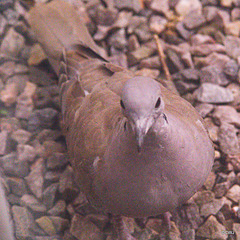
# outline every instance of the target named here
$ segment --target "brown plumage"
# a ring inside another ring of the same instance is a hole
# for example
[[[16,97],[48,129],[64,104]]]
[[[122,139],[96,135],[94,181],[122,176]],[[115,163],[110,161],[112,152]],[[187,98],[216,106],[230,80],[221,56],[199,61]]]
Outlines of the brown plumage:
[[[59,76],[59,82],[63,122],[63,131],[66,137],[67,144],[70,160],[78,180],[82,188],[92,204],[107,212],[133,217],[143,217],[160,214],[170,210],[187,200],[202,186],[212,167],[214,153],[212,145],[200,116],[188,102],[171,92],[155,81],[148,78],[134,77],[134,73],[110,63],[101,56],[97,47],[72,6],[64,2],[58,1],[52,1],[51,3],[33,8],[30,12],[29,22],[38,40],[47,54],[52,65]],[[124,100],[122,108],[119,102]]]

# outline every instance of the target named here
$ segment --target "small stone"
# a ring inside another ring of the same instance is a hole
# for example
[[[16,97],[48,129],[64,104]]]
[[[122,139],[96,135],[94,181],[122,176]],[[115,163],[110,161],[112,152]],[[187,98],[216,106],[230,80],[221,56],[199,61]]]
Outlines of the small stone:
[[[102,240],[104,239],[104,235],[103,234],[97,226],[88,219],[81,216],[82,215],[76,214],[75,214],[72,219],[70,230],[70,233],[75,237],[78,239],[89,239],[90,236],[91,240]]]
[[[5,37],[2,42],[0,49],[1,53],[15,58],[16,57],[18,57],[23,49],[24,45],[24,37],[15,31],[14,28],[10,28],[7,33]]]
[[[46,211],[46,207],[36,199],[33,195],[27,194],[26,194],[22,196],[20,200],[20,203],[22,206],[30,208],[33,212],[42,213],[44,213]]]
[[[172,67],[176,69],[176,71],[180,71],[184,69],[185,67],[179,56],[179,53],[176,51],[172,49],[167,49],[167,55],[169,59],[170,63],[172,66]]]
[[[16,235],[17,239],[33,239],[33,233],[32,231],[35,227],[34,219],[31,213],[25,207],[13,206],[12,209],[14,223],[15,227]]]
[[[233,8],[231,12],[231,21],[233,22],[240,19],[240,8]]]
[[[159,34],[161,33],[165,30],[167,22],[167,20],[166,19],[162,17],[157,15],[153,15],[153,17],[152,15],[149,21],[149,25],[150,29],[153,33]]]
[[[233,106],[240,106],[240,88],[239,84],[234,83],[230,83],[227,87],[232,93],[234,98],[233,102],[230,104]]]
[[[236,240],[237,238],[239,240],[240,238],[240,224],[238,223],[234,223],[233,226],[233,231],[236,236]]]
[[[226,240],[228,236],[229,235],[225,234],[221,233],[227,229],[221,224],[220,224],[214,216],[210,216],[205,223],[201,226],[199,228],[196,233],[196,236],[199,237],[214,239],[222,240]]]
[[[61,173],[58,169],[57,171],[50,171],[46,172],[45,176],[44,177],[46,182],[50,182],[51,183],[59,181]]]
[[[240,34],[240,21],[238,20],[233,22],[228,23],[225,27],[225,31],[226,35],[232,35],[238,37]]]
[[[126,28],[129,24],[131,18],[133,14],[132,12],[124,10],[123,10],[119,12],[116,20],[113,26],[117,28]]]
[[[192,36],[193,32],[194,31],[187,30],[184,25],[182,21],[180,22],[178,22],[175,27],[176,27],[176,29],[180,36],[186,40],[187,40]]]
[[[228,89],[221,87],[215,84],[209,83],[204,83],[194,92],[195,98],[196,96],[197,101],[205,103],[226,103],[231,102],[233,101],[233,97],[232,92]]]
[[[44,180],[43,176],[45,167],[44,166],[44,160],[41,158],[39,158],[31,167],[31,169],[30,174],[26,177],[25,178],[28,185],[33,194],[39,199],[42,199],[43,193],[43,184]]]
[[[52,154],[47,160],[47,168],[52,170],[54,169],[58,169],[64,167],[68,162],[67,158],[66,158],[65,154],[56,152]]]
[[[117,8],[121,9],[125,8],[134,10],[135,12],[139,12],[142,8],[141,2],[137,0],[131,0],[133,1],[125,0],[114,0],[114,6]]]
[[[65,150],[65,146],[61,143],[55,141],[49,140],[50,141],[46,141],[43,143],[44,151],[44,157],[47,158],[51,156],[53,154],[57,152],[60,153],[64,153],[66,149]]]
[[[108,41],[109,46],[112,46],[116,48],[116,49],[123,50],[126,48],[127,44],[125,29],[123,28],[121,29],[120,29],[116,31],[112,34],[109,36]]]
[[[220,147],[221,151],[225,153],[226,154],[235,154],[240,152],[240,149],[237,136],[237,130],[234,126],[227,123],[222,123],[219,130],[219,139]]]
[[[96,214],[91,214],[87,215],[87,218],[96,225],[99,229],[103,231],[106,227],[109,222],[109,220],[107,216],[106,215]]]
[[[142,69],[135,71],[135,74],[138,76],[142,76],[149,77],[155,79],[159,76],[160,72],[160,71],[156,69],[142,68]]]
[[[177,4],[175,6],[175,10],[177,13],[178,14],[182,16],[186,16],[189,12],[196,10],[200,12],[202,8],[201,2],[198,0],[179,0]]]
[[[18,196],[21,196],[27,192],[26,184],[24,180],[21,178],[12,177],[8,177],[7,180],[7,182],[11,192],[12,193]]]
[[[128,53],[128,62],[130,66],[132,66],[136,64],[141,60],[145,58],[147,58],[154,54],[155,50],[151,48],[145,46],[141,46],[141,47],[137,49],[134,51]]]
[[[11,83],[4,86],[6,87],[1,91],[1,100],[5,105],[6,106],[8,107],[12,105],[16,102],[18,93],[18,88],[16,83]]]
[[[224,44],[226,49],[227,54],[231,57],[236,60],[240,54],[240,39],[238,37],[229,35],[227,36],[226,36],[224,40]]]
[[[231,163],[231,164],[233,167],[235,171],[239,172],[240,170],[240,153],[237,154],[229,155],[228,154],[226,161],[230,163]]]
[[[7,26],[7,21],[5,17],[1,14],[0,15],[0,36],[2,36],[3,35],[5,30]]]
[[[14,0],[4,0],[0,1],[0,7],[1,11],[3,11],[13,6],[14,2]]]
[[[10,176],[19,177],[24,177],[28,174],[29,170],[29,166],[27,162],[23,161],[19,161],[17,158],[17,154],[14,152],[11,153],[6,155],[0,158],[0,163],[1,163],[5,173]]]
[[[6,131],[5,130],[0,132],[0,155],[5,155],[11,152],[13,145],[11,138],[10,139],[10,134]]]
[[[201,34],[197,33],[199,34],[195,34],[191,37],[190,41],[192,46],[203,45],[207,45],[215,43],[214,39],[210,36]]]
[[[23,92],[20,96],[18,96],[17,100],[16,113],[16,117],[23,119],[28,119],[32,112],[34,107],[33,96],[35,94],[36,90],[36,85],[30,82],[26,82],[26,84],[25,88]]]
[[[155,57],[150,57],[142,60],[140,61],[139,66],[140,69],[144,68],[155,69],[160,69],[161,65],[160,61],[158,56],[153,56]]]
[[[116,54],[108,58],[109,61],[114,64],[124,68],[128,68],[128,65],[127,58],[126,54],[122,53],[118,54]]]
[[[216,174],[214,172],[210,172],[210,173],[205,183],[204,182],[204,186],[205,186],[207,190],[212,190],[215,183],[216,178]]]
[[[194,57],[195,67],[198,67],[211,66],[209,65],[214,66],[216,65],[219,69],[221,69],[225,66],[227,62],[231,60],[227,55],[222,54],[214,52],[205,57]],[[226,49],[227,51],[227,48]]]
[[[238,71],[239,68],[238,65],[235,60],[230,60],[230,61],[226,63],[223,69],[224,73],[228,76],[233,80],[236,80],[237,79]]]
[[[35,148],[29,145],[18,144],[17,149],[18,157],[19,161],[28,161],[26,162],[32,163],[35,159],[37,155]]]
[[[152,9],[154,11],[167,15],[167,14],[169,10],[169,5],[168,1],[162,0],[152,0],[150,5],[150,9]]]
[[[65,232],[63,231],[66,230],[68,227],[69,229],[69,220],[58,216],[49,216],[49,218],[52,222],[55,228],[57,233]]]
[[[236,184],[230,188],[227,193],[226,196],[228,198],[234,202],[237,203],[239,203],[240,199],[240,186]]]
[[[37,219],[36,218],[36,222],[41,228],[44,232],[51,236],[56,234],[57,233],[52,221],[51,220],[49,217],[45,216],[42,217]]]
[[[16,25],[18,21],[19,17],[19,13],[13,9],[11,8],[6,9],[3,13],[3,14],[7,20],[9,25]]]
[[[234,0],[220,0],[220,2],[221,6],[226,7],[230,7],[228,8],[232,7],[233,1]]]
[[[67,167],[60,178],[59,183],[59,192],[63,195],[65,199],[69,199],[70,198],[72,199],[77,196],[77,194],[79,191],[77,187],[75,185],[73,175],[74,177],[73,170],[70,166],[67,166]]]
[[[224,182],[215,184],[214,191],[216,198],[220,198],[224,196],[228,190],[230,186],[230,182],[228,181]]]
[[[46,109],[37,110],[33,111],[29,117],[28,126],[28,130],[31,132],[36,131],[40,129],[46,128],[50,128],[55,124],[57,117],[58,113],[55,109],[49,108],[44,108]]]
[[[196,89],[199,86],[195,83],[189,82],[180,81],[176,81],[175,84],[176,87],[180,95],[183,95]]]
[[[96,11],[96,14],[95,19],[98,25],[110,26],[113,25],[114,21],[116,20],[118,11],[114,8],[105,8],[102,6],[100,4]]]
[[[208,203],[202,205],[200,209],[200,215],[204,217],[207,217],[211,215],[216,215],[220,209],[221,209],[224,204],[224,199],[222,198],[220,199],[215,199],[212,201]]]
[[[212,104],[204,103],[199,103],[195,108],[199,113],[202,117],[203,118],[204,118],[210,113],[213,111],[214,107]]]
[[[217,44],[202,44],[191,46],[190,50],[191,54],[195,55],[196,56],[207,56],[215,52],[220,53],[225,53],[226,51],[225,47],[223,45],[219,44],[215,43]]]
[[[190,30],[194,29],[201,26],[202,25],[206,22],[206,21],[203,15],[198,12],[200,11],[196,10],[194,11],[192,11],[187,14],[184,19],[183,22],[186,28]]]
[[[44,190],[43,195],[43,200],[44,204],[47,206],[47,210],[48,209],[52,208],[56,197],[56,195],[59,185],[58,183],[53,183],[55,184],[52,184]]]
[[[232,124],[237,127],[240,128],[240,113],[237,112],[236,109],[231,106],[217,106],[214,111],[213,114],[214,121],[219,125],[225,122],[226,123]]]
[[[11,138],[17,142],[19,144],[25,144],[31,139],[29,138],[33,135],[31,133],[27,131],[22,129],[17,129],[19,130],[14,131],[11,136]]]
[[[197,205],[201,207],[202,206],[208,203],[213,202],[214,198],[215,197],[213,192],[208,190],[202,190],[204,191],[200,191],[194,194],[192,198],[193,198],[194,202],[195,201]]]
[[[55,205],[50,209],[49,208],[48,214],[54,216],[60,216],[64,217],[66,214],[66,202],[64,200],[61,200],[57,201]]]

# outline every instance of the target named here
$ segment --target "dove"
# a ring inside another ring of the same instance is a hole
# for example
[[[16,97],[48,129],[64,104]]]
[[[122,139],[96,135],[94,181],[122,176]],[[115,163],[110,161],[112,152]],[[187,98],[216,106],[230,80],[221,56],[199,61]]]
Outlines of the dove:
[[[28,21],[38,41],[47,55],[50,63],[59,77],[59,88],[62,117],[62,130],[65,135],[70,162],[81,189],[86,195],[90,203],[95,207],[106,213],[111,213],[121,223],[121,216],[140,218],[159,215],[172,210],[187,201],[204,183],[213,165],[214,153],[213,145],[209,137],[202,118],[190,103],[167,89],[158,81],[149,77],[137,76],[132,72],[109,62],[94,42],[73,6],[65,2],[58,0],[45,4],[40,4],[30,10]],[[124,230],[120,224],[116,224],[119,239],[135,239]]]

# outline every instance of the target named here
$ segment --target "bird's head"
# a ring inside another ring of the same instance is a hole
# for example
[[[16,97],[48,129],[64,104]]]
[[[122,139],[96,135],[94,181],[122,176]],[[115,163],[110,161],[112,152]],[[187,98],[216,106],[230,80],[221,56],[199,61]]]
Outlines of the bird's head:
[[[156,81],[150,78],[146,77],[139,77],[141,76],[127,80],[123,88],[120,103],[123,113],[127,118],[132,129],[135,134],[138,150],[140,152],[146,135],[151,127],[155,122],[158,117],[163,114],[164,104],[161,94],[160,84]]]

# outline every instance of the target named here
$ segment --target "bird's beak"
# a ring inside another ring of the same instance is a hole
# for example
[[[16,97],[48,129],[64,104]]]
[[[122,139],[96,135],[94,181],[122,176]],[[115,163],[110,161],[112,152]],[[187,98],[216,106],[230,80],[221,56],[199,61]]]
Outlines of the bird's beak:
[[[152,124],[152,121],[147,117],[148,118],[143,118],[136,120],[133,124],[132,128],[134,129],[136,138],[138,152],[141,152],[142,146],[144,142],[144,139],[148,131]]]

